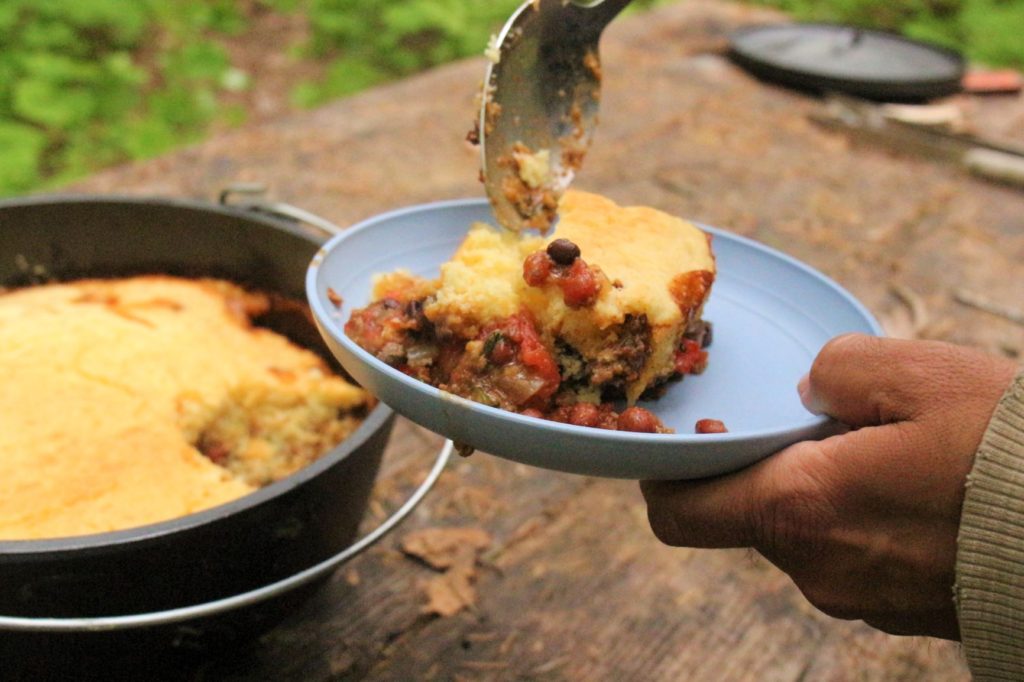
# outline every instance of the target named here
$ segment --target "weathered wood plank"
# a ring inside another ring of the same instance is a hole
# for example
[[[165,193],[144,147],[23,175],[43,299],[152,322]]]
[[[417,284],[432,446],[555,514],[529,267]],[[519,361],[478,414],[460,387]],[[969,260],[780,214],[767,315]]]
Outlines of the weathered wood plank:
[[[277,680],[439,679],[835,680],[966,680],[968,675],[955,645],[945,642],[889,637],[860,624],[835,621],[815,611],[782,573],[744,551],[673,550],[659,545],[649,532],[635,483],[595,480],[527,468],[483,455],[454,463],[425,503],[397,533],[338,573],[322,593],[259,641],[188,669],[194,679]],[[649,204],[761,240],[816,266],[848,287],[882,318],[891,332],[954,340],[1010,355],[1024,353],[1024,328],[954,301],[955,291],[969,288],[1007,305],[1024,299],[1024,194],[974,179],[952,166],[858,145],[808,122],[817,101],[753,81],[715,53],[735,26],[778,16],[726,3],[693,0],[612,24],[603,51],[605,81],[601,128],[578,184],[625,202]],[[264,181],[276,196],[345,224],[399,205],[479,194],[475,152],[463,143],[484,61],[469,60],[264,126],[248,128],[167,157],[97,175],[75,189],[213,198],[219,188],[235,180]],[[425,615],[422,582],[438,573],[397,550],[403,534],[420,527],[482,526],[494,539],[477,572],[476,607],[447,619]],[[439,439],[401,420],[387,456],[371,518],[385,513],[424,470]],[[1021,104],[988,99],[965,102],[975,122],[1005,136],[1020,134]],[[928,319],[914,328],[905,302],[907,290],[919,298]]]

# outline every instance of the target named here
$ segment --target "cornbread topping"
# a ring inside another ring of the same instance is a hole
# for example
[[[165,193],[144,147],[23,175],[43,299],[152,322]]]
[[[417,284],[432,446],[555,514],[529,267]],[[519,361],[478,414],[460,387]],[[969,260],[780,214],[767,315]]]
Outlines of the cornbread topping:
[[[300,469],[349,435],[360,422],[372,399],[362,390],[333,375],[318,356],[270,330],[253,326],[252,318],[269,310],[270,300],[223,281],[149,276],[118,280],[90,280],[25,288],[0,295],[0,474],[0,540],[61,537],[122,529],[177,517],[232,500]]]
[[[653,414],[632,405],[642,397],[655,397],[667,381],[704,370],[711,328],[701,315],[715,277],[715,262],[708,235],[687,222],[651,208],[619,206],[605,197],[569,190],[559,207],[560,219],[551,237],[518,235],[480,224],[473,226],[451,260],[441,266],[440,277],[432,281],[401,272],[382,274],[375,282],[373,303],[351,315],[345,332],[364,349],[411,376],[469,399],[521,413],[583,425],[639,431],[665,431]],[[611,403],[622,397],[631,407],[618,414]]]

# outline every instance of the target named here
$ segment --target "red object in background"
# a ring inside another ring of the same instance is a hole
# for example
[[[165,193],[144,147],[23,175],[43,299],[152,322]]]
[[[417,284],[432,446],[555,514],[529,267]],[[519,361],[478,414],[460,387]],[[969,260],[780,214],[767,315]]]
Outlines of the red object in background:
[[[1011,94],[1020,92],[1024,86],[1024,77],[1018,72],[1011,69],[1001,70],[972,70],[967,72],[962,79],[962,87],[965,92],[975,94]]]

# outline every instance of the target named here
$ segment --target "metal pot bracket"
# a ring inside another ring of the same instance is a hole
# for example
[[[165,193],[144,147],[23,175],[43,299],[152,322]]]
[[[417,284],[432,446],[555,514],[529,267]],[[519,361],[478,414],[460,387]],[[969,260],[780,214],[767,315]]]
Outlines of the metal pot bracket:
[[[222,206],[249,210],[276,218],[304,224],[313,227],[322,236],[332,237],[343,231],[341,227],[315,214],[288,203],[263,200],[267,192],[266,186],[260,183],[232,183],[220,191],[218,201]],[[237,195],[242,198],[234,199]]]

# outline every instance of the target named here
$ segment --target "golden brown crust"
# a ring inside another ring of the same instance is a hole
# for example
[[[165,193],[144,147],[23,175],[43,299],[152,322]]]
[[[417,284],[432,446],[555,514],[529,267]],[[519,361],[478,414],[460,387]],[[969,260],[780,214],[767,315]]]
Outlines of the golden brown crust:
[[[706,270],[696,270],[691,272],[681,273],[669,282],[669,292],[686,319],[692,319],[700,310],[708,296],[715,277],[714,273]]]

